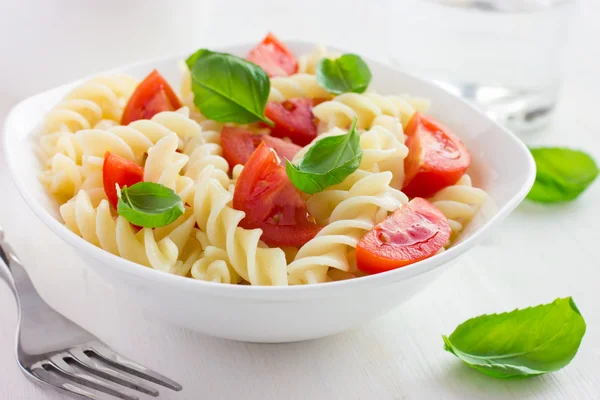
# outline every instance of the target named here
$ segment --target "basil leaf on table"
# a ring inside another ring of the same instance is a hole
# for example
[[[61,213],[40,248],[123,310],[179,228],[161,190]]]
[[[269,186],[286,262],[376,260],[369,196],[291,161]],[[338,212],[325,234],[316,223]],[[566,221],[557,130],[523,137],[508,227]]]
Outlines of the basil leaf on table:
[[[586,329],[585,322],[571,297],[557,299],[551,303],[500,314],[483,315],[469,320],[459,325],[449,337],[443,336],[445,348],[471,367],[485,374],[496,378],[529,377],[559,370],[568,364],[576,354]]]
[[[359,55],[352,54],[345,54],[334,60],[324,58],[319,61],[316,67],[316,76],[318,84],[331,93],[340,94],[347,92],[362,93],[366,90],[371,80],[372,76],[368,66]]]
[[[286,160],[286,172],[294,186],[306,193],[313,194],[321,191],[328,187],[341,182],[359,167],[362,157],[362,150],[360,146],[360,137],[356,127],[357,120],[355,117],[348,133],[336,136],[330,136],[319,140],[311,146],[297,166]]]
[[[119,215],[123,216],[126,220],[135,225],[149,228],[153,228],[165,226],[171,223],[184,213],[185,209],[181,198],[172,190],[160,184],[149,182],[140,182],[128,187],[118,189],[118,198],[117,211]]]
[[[262,121],[272,126],[272,122],[264,115],[265,108],[270,90],[270,81],[265,71],[257,65],[246,60],[229,54],[200,49],[185,61],[191,71],[192,81],[192,91],[194,95],[194,103],[206,118],[222,122],[230,122],[243,124]]]
[[[569,201],[578,197],[598,176],[599,170],[595,161],[587,154],[581,151],[566,148],[548,147],[530,149],[536,163],[537,170],[535,182],[527,198],[534,201],[546,203]]]

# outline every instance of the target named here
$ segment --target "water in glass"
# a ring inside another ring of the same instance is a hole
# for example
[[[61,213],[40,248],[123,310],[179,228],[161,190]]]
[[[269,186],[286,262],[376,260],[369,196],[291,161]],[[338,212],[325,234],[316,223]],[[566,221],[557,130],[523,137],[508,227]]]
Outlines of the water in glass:
[[[400,7],[405,17],[398,21],[395,38],[401,45],[396,44],[393,61],[401,68],[436,81],[448,89],[481,107],[493,118],[519,133],[538,129],[546,125],[554,108],[560,86],[562,52],[567,36],[567,23],[575,0],[416,0],[389,2],[394,7]]]

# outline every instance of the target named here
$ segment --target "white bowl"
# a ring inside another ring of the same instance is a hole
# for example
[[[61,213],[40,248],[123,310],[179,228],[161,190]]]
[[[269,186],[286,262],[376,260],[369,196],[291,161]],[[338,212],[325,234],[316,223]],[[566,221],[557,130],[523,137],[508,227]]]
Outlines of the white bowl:
[[[475,184],[488,192],[491,200],[467,228],[458,242],[446,252],[412,265],[388,272],[356,279],[322,284],[287,287],[258,287],[220,284],[180,277],[141,266],[111,254],[87,242],[70,231],[61,223],[57,208],[38,180],[39,164],[33,150],[34,133],[45,115],[77,82],[40,93],[21,102],[12,109],[5,122],[4,150],[12,176],[21,194],[34,213],[57,235],[79,252],[86,264],[122,293],[143,307],[178,325],[212,336],[250,342],[291,342],[321,337],[345,331],[391,310],[427,286],[461,255],[479,242],[523,200],[533,183],[535,175],[535,165],[529,152],[519,139],[471,106],[437,86],[382,64],[366,59],[373,73],[372,87],[383,94],[407,94],[426,97],[432,100],[431,114],[455,131],[463,140],[472,154],[473,162],[469,172]],[[156,67],[177,89],[180,79],[177,62],[188,55],[184,54],[125,66],[105,73],[122,72],[142,78]],[[315,44],[304,42],[289,42],[289,47],[297,54],[310,52]],[[253,45],[246,44],[218,49],[243,56]]]

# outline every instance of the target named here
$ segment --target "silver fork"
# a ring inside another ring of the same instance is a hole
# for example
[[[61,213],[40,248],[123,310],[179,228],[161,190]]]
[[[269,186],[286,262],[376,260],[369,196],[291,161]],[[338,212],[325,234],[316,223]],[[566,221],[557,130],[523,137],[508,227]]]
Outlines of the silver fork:
[[[12,290],[19,308],[19,327],[17,331],[16,355],[20,368],[27,377],[38,383],[79,399],[103,400],[116,397],[127,400],[134,400],[138,399],[133,389],[154,397],[158,396],[159,392],[139,379],[140,378],[179,392],[183,387],[170,379],[123,357],[112,351],[96,337],[60,314],[50,307],[38,294],[24,268],[10,246],[4,241],[4,231],[0,227],[0,276]]]

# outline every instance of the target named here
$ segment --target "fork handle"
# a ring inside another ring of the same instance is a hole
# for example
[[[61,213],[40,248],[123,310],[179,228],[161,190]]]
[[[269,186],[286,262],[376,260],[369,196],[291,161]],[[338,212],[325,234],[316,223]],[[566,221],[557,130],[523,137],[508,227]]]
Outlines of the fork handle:
[[[13,293],[19,309],[24,305],[26,306],[33,305],[44,308],[48,307],[35,288],[30,278],[13,249],[5,240],[3,229],[0,226],[0,278],[5,281]]]
[[[18,301],[18,291],[16,285],[16,281],[11,269],[14,269],[17,264],[22,270],[23,268],[20,264],[18,259],[12,250],[12,248],[5,242],[4,235],[4,231],[0,227],[0,276],[7,284]],[[29,279],[25,272],[25,277],[29,280]],[[28,282],[31,284],[31,281]]]

